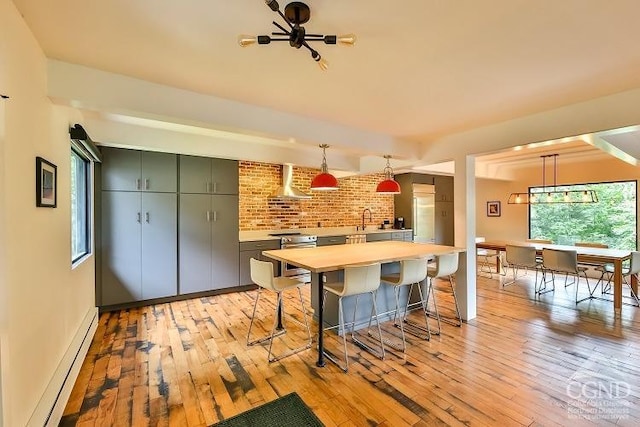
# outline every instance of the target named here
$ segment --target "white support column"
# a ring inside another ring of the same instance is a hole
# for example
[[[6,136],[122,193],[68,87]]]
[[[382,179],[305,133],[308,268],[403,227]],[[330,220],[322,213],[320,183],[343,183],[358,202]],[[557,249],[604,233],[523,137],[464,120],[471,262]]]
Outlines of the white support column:
[[[463,155],[455,157],[454,200],[455,216],[454,220],[455,238],[455,246],[467,248],[466,252],[462,254],[459,265],[459,269],[456,275],[456,289],[461,317],[467,321],[475,318],[477,314],[476,289],[476,262],[475,237],[476,220],[475,197],[475,157]]]

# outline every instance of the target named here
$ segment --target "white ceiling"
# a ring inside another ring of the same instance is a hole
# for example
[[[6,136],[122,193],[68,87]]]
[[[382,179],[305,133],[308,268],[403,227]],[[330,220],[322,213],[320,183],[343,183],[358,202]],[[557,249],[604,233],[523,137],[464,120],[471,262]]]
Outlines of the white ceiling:
[[[315,43],[314,47],[331,63],[328,72],[321,71],[304,48],[297,51],[284,42],[241,49],[237,42],[238,34],[268,34],[274,30],[271,20],[282,21],[262,0],[113,0],[98,2],[82,0],[12,0],[48,57],[165,85],[387,135],[407,141],[427,142],[437,137],[532,114],[640,87],[640,24],[640,1],[634,0],[455,0],[407,0],[400,2],[376,0],[308,0],[312,18],[305,26],[308,32],[327,34],[355,33],[359,39],[353,48]],[[609,136],[636,158],[640,158],[637,129]],[[588,143],[582,145],[586,150],[594,150]],[[289,2],[280,0],[281,10]]]

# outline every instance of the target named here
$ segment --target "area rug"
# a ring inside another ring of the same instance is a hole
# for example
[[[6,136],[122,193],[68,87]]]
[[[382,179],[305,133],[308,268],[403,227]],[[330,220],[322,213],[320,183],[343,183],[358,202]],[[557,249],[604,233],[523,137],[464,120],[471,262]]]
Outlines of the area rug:
[[[296,392],[289,394],[255,408],[251,409],[213,425],[212,427],[300,427],[304,426],[315,427],[323,427],[324,425],[306,405]]]

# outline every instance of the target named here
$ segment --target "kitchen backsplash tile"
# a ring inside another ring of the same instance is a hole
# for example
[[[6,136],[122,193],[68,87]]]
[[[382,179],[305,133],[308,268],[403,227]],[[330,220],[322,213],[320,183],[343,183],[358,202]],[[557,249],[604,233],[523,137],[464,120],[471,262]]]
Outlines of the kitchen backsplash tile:
[[[257,162],[239,161],[240,231],[300,228],[316,228],[319,222],[322,227],[339,227],[360,225],[363,209],[370,208],[372,212],[372,223],[368,222],[368,214],[365,223],[379,225],[386,219],[393,223],[394,213],[394,198],[390,195],[381,195],[374,192],[378,182],[384,179],[384,174],[380,173],[348,177],[338,179],[340,187],[337,191],[321,192],[312,192],[309,187],[314,176],[319,173],[320,169],[293,167],[293,184],[299,189],[313,196],[311,200],[292,200],[272,199],[268,197],[281,183],[281,165]]]

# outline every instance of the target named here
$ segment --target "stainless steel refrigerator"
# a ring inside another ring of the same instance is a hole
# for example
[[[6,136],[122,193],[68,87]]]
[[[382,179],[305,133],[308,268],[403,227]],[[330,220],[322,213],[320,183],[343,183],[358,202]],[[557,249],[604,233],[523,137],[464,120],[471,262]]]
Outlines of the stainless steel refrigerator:
[[[412,184],[413,206],[413,213],[412,222],[414,242],[431,243],[435,243],[435,186],[427,184],[416,184]]]

